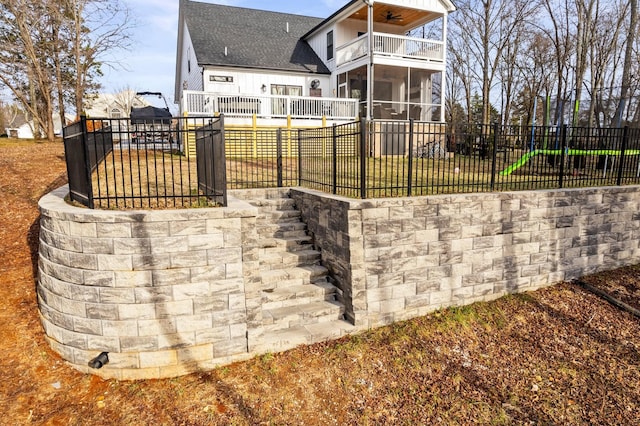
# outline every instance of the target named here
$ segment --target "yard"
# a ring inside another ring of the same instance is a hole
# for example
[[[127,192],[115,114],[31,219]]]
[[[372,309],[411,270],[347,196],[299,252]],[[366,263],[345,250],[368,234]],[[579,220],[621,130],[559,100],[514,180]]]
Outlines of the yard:
[[[452,155],[445,158],[422,158],[399,156],[367,157],[362,165],[360,157],[353,155],[338,156],[334,159],[329,155],[305,156],[300,163],[297,157],[281,157],[282,186],[297,186],[300,178],[303,186],[354,198],[361,197],[360,185],[364,182],[367,198],[413,196],[456,193],[486,192],[492,190],[507,191],[531,189],[551,189],[559,187],[559,167],[551,167],[545,156],[539,156],[514,172],[503,176],[499,172],[526,155],[524,150],[514,150],[497,156],[495,167],[491,158],[481,158],[476,155]],[[108,154],[92,174],[92,184],[96,205],[105,208],[119,208],[207,206],[206,200],[196,195],[198,184],[196,160],[167,150],[137,149],[117,149]],[[275,153],[262,153],[254,158],[250,153],[245,156],[228,156],[226,163],[228,187],[232,189],[241,188],[274,187],[278,185],[278,161]],[[597,157],[591,157],[580,173],[567,170],[563,177],[563,188],[616,185],[617,173],[596,169]],[[629,183],[637,181],[637,172],[627,170],[625,177]],[[637,168],[634,162],[628,169]],[[335,186],[333,179],[335,161]],[[366,179],[361,179],[363,169]]]
[[[66,175],[62,143],[18,142],[0,138],[0,340],[2,347],[0,362],[0,408],[5,424],[97,425],[114,424],[219,425],[292,424],[319,425],[336,424],[637,424],[640,405],[640,320],[568,282],[536,292],[502,298],[497,301],[435,312],[431,315],[327,343],[298,348],[282,354],[270,354],[207,372],[172,379],[131,382],[106,381],[74,371],[47,347],[39,320],[35,294],[38,236],[38,198],[65,183]],[[636,308],[640,308],[640,266],[584,278],[593,285],[605,289]]]

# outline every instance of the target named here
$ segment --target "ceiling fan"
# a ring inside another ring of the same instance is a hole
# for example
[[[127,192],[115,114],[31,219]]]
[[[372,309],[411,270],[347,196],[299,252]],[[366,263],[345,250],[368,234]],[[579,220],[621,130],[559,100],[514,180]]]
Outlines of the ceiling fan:
[[[401,21],[403,20],[401,15],[394,15],[393,11],[388,10],[385,16],[386,22]]]

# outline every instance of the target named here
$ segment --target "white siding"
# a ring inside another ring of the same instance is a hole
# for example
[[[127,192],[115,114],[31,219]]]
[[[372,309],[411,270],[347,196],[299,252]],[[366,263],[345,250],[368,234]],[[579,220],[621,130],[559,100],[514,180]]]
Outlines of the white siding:
[[[335,26],[330,26],[318,32],[311,37],[307,41],[310,46],[329,69],[332,73],[335,69],[335,49],[341,44],[338,33]],[[330,31],[334,31],[334,58],[331,60],[327,60],[327,35]]]
[[[217,93],[267,95],[271,94],[271,85],[275,84],[279,85],[302,86],[302,96],[309,96],[311,82],[315,79],[320,80],[320,87],[323,97],[334,97],[330,83],[331,79],[329,75],[298,74],[264,70],[260,70],[236,69],[224,67],[207,67],[204,72],[203,76],[204,80],[204,91],[207,92]],[[215,76],[232,77],[234,82],[214,82],[210,81],[210,76]],[[264,84],[265,92],[261,91]]]
[[[337,31],[338,35],[337,47],[338,47],[358,37],[358,32],[366,33],[368,30],[367,25],[367,21],[349,19],[351,20],[346,20],[339,23]]]
[[[196,57],[187,25],[185,23],[184,28],[182,52],[182,58],[180,59],[181,65],[181,72],[182,82],[179,82],[180,86],[179,88],[180,94],[184,88],[183,83],[187,81],[187,90],[203,91],[203,86],[201,70],[198,65],[197,57]]]

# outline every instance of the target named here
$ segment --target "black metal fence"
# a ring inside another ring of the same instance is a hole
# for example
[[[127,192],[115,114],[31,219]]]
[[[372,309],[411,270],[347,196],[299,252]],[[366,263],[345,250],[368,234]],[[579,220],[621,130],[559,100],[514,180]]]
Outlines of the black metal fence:
[[[223,117],[174,118],[169,121],[164,119],[135,122],[129,119],[89,119],[82,117],[80,121],[65,128],[63,132],[71,199],[91,208],[145,208],[188,207],[226,204],[226,194],[223,122]]]
[[[356,122],[325,128],[300,130],[298,134],[298,149],[300,154],[298,158],[299,167],[299,185],[327,192],[349,196],[367,198],[364,190],[367,186],[366,178],[367,174],[366,161],[370,154],[367,149],[367,137],[360,122]]]
[[[65,157],[67,168],[71,199],[93,208],[93,201],[91,180],[86,178],[94,172],[99,164],[113,149],[113,133],[107,128],[94,129],[90,132],[86,131],[87,127],[86,121],[82,120],[69,126],[64,129]]]
[[[299,131],[299,185],[351,197],[368,198],[536,189],[607,186],[640,183],[640,129],[620,128],[602,129],[574,127],[460,126],[453,128],[444,124],[407,121],[363,121],[330,128]]]
[[[366,198],[620,185],[640,183],[640,129],[616,128],[489,126],[449,126],[445,124],[410,121],[365,120],[330,127],[297,130],[224,128],[223,118],[174,118],[170,125],[150,122],[142,128],[126,120],[85,119],[66,128],[64,133],[71,198],[90,207],[118,208],[226,205],[226,189],[301,186],[355,198]]]
[[[225,147],[227,163],[227,182],[230,189],[264,188],[271,187],[298,186],[298,147],[296,130],[276,129],[261,129],[227,128],[225,132]]]
[[[226,179],[225,142],[224,131],[224,123],[222,118],[196,130],[196,153],[197,175],[199,193],[207,198],[223,206],[227,206]]]

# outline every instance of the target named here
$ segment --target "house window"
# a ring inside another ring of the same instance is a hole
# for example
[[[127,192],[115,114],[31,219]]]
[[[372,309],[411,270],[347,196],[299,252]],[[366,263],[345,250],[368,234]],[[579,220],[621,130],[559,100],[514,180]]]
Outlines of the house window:
[[[290,96],[302,96],[302,86],[284,85],[271,85],[271,95]]]
[[[192,72],[191,71],[191,51],[190,46],[187,51],[187,65],[188,73]]]
[[[302,96],[302,86],[284,85],[271,85],[271,94],[277,96]],[[285,98],[275,97],[271,101],[272,114],[281,116],[287,114],[287,102]]]
[[[122,118],[122,112],[120,109],[116,108],[115,108],[111,110],[111,118]]]
[[[329,60],[333,59],[334,55],[334,46],[333,31],[329,31],[327,34],[327,60]]]

